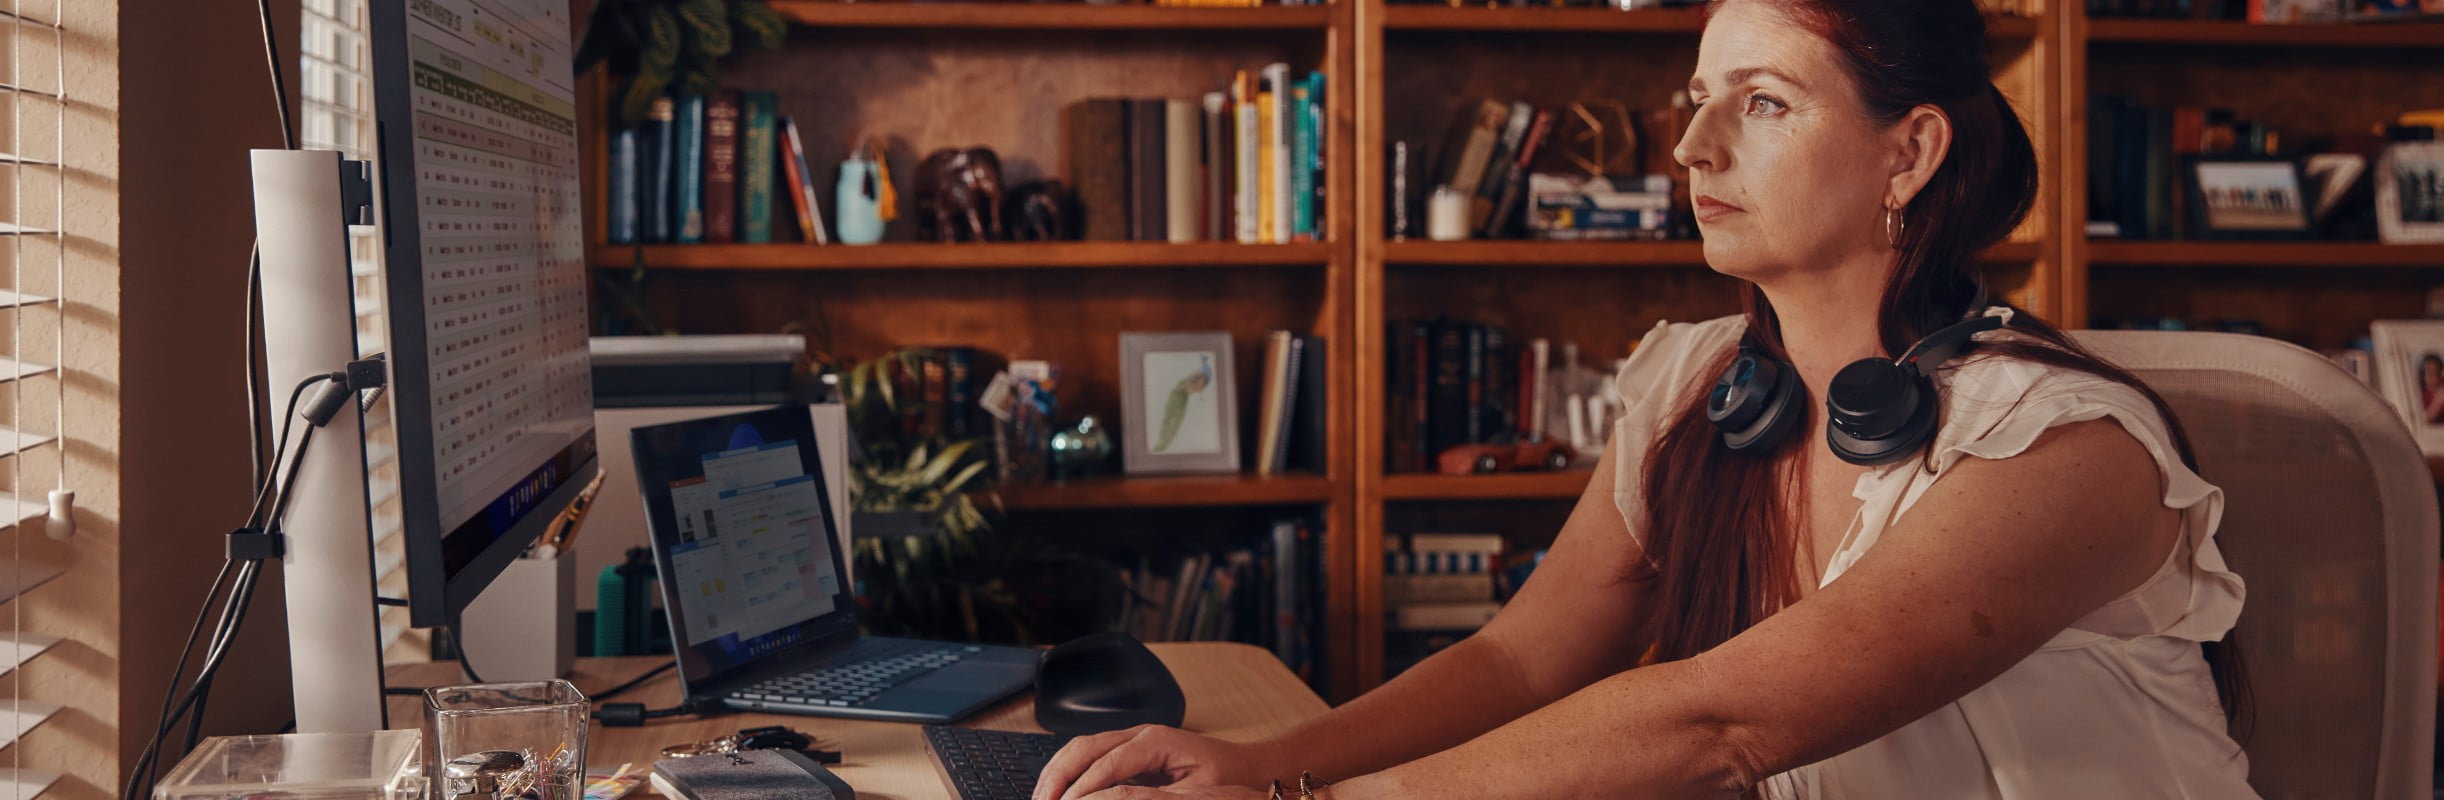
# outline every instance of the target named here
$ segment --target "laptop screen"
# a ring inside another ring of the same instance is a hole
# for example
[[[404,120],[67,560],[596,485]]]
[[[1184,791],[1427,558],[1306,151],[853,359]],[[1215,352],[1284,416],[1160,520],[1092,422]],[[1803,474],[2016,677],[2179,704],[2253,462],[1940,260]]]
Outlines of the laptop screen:
[[[684,678],[692,685],[782,651],[853,630],[856,606],[845,580],[809,412],[803,405],[783,407],[633,429],[633,451],[652,536],[664,605],[669,616]]]

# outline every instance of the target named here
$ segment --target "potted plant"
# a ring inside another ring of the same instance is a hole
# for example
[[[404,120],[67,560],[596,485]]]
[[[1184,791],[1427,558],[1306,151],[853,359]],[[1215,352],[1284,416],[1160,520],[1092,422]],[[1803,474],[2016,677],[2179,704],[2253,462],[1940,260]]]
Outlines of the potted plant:
[[[787,22],[763,0],[597,0],[574,58],[574,68],[581,73],[599,63],[607,63],[613,75],[622,78],[609,111],[614,127],[627,128],[645,117],[654,100],[670,91],[707,95],[720,88],[718,61],[745,47],[767,50],[778,48],[785,38]]]

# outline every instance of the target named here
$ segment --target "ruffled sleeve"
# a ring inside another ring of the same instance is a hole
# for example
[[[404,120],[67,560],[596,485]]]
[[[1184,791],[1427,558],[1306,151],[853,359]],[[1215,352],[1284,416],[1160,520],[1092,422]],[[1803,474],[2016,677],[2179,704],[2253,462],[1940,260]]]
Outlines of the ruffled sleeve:
[[[1615,387],[1624,411],[1614,425],[1610,445],[1614,451],[1614,504],[1624,518],[1632,538],[1644,549],[1644,466],[1654,439],[1687,399],[1699,372],[1736,344],[1746,322],[1742,316],[1729,316],[1698,323],[1658,323],[1641,341],[1616,378]]]
[[[2098,615],[2073,628],[2124,633],[2145,632],[2197,641],[2220,640],[2236,621],[2246,593],[2242,579],[2227,567],[2214,540],[2223,512],[2223,494],[2184,463],[2164,419],[2151,401],[2133,387],[2094,376],[2022,362],[1994,359],[1955,369],[1948,384],[1947,417],[1933,446],[1932,471],[1919,469],[1916,458],[1902,463],[1908,466],[1862,482],[1862,495],[1882,494],[1864,485],[1877,479],[1910,481],[1895,511],[1905,511],[1945,472],[1966,459],[2004,460],[2026,452],[2049,428],[2108,417],[2121,425],[2150,454],[2162,478],[2164,506],[2182,512],[2184,545],[2174,550],[2174,561],[2144,586],[2100,609]],[[2187,591],[2156,591],[2167,577],[2186,577]],[[2185,575],[2167,573],[2186,566]]]

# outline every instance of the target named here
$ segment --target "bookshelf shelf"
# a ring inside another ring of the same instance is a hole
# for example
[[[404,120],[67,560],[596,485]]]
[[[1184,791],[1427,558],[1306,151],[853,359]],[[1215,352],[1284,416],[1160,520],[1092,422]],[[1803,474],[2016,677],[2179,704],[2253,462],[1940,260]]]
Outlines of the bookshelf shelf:
[[[1315,475],[1258,476],[1245,474],[1201,476],[1105,477],[1059,483],[1007,485],[995,489],[1006,507],[1019,510],[1064,510],[1289,505],[1325,503],[1331,499],[1334,487],[1328,479]]]
[[[1701,267],[1705,265],[1702,241],[1591,241],[1476,240],[1452,242],[1416,241],[1386,242],[1383,249],[1386,264],[1424,266],[1459,265],[1572,267]],[[2036,243],[2005,243],[1989,250],[1985,258],[1992,263],[2036,261],[2041,250]]]
[[[2359,268],[2444,268],[2444,245],[2408,245],[2367,242],[2283,242],[2101,241],[2090,244],[2091,263],[2100,266],[2139,267],[2269,267],[2315,269]]]
[[[1018,4],[1012,3],[841,2],[830,0],[776,0],[771,6],[792,23],[812,27],[855,28],[1012,29],[1057,30],[1324,30],[1330,23],[1330,6],[1263,6],[1251,8],[1205,8],[1073,3]]]
[[[661,269],[761,270],[987,269],[1025,269],[1048,268],[1113,269],[1188,267],[1322,267],[1330,258],[1329,244],[1315,242],[1269,245],[1205,242],[1176,244],[1153,242],[1060,242],[1050,243],[927,244],[899,243],[863,246],[782,244],[715,244],[620,246],[600,245],[593,248],[590,263],[598,269],[625,269],[634,265],[639,250],[647,267]]]
[[[1566,499],[1578,497],[1586,487],[1593,471],[1576,469],[1553,472],[1533,472],[1456,476],[1432,474],[1398,474],[1385,476],[1382,483],[1382,497],[1387,500],[1491,500]]]
[[[2212,46],[2299,47],[2444,47],[2444,24],[2428,23],[2361,24],[2252,24],[2244,22],[2161,19],[2093,19],[2089,24],[2089,40],[2100,43]]]
[[[1486,8],[1433,5],[1386,5],[1382,25],[1390,30],[1521,32],[1696,34],[1703,30],[1704,18],[1700,8],[1643,9],[1627,11],[1597,8]],[[2031,39],[2036,33],[2036,20],[2023,17],[1999,16],[1989,18],[1989,36],[1996,39]]]

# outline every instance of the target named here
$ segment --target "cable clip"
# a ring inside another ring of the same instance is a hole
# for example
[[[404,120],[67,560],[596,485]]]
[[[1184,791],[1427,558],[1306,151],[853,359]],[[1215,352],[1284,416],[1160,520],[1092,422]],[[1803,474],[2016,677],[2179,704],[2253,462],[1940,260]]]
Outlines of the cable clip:
[[[266,531],[259,528],[248,527],[238,529],[227,534],[225,553],[230,561],[260,561],[281,559],[284,554],[283,538],[282,534]]]

